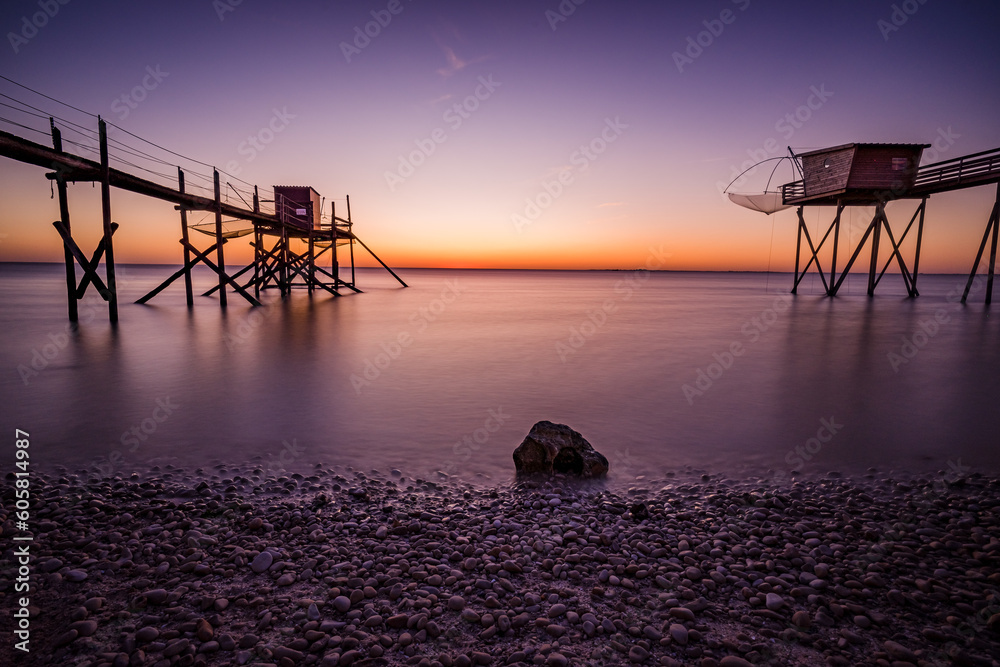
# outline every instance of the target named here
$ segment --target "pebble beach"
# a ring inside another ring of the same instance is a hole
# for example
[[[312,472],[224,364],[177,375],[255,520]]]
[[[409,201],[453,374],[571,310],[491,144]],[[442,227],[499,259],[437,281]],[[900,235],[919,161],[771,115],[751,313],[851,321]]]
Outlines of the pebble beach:
[[[553,477],[485,488],[448,478],[414,479],[397,470],[381,472],[319,465],[303,472],[276,475],[253,463],[190,469],[154,467],[146,474],[103,477],[91,470],[33,473],[29,653],[14,649],[9,632],[0,651],[0,664],[91,667],[415,665],[419,667],[619,665],[742,667],[749,665],[961,665],[1000,666],[1000,480],[987,477],[894,477],[875,471],[854,477],[828,476],[777,483],[690,470],[625,487]],[[17,594],[13,483],[6,484],[1,521],[6,553],[0,576],[0,597],[9,623]]]

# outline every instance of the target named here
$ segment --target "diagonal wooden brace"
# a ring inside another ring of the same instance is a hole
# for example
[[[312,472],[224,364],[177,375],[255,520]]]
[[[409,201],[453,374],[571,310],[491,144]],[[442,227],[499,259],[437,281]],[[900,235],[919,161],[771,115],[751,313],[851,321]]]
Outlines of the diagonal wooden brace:
[[[53,225],[62,238],[65,246],[83,269],[84,274],[79,285],[76,290],[75,298],[79,299],[83,297],[88,287],[92,282],[105,301],[109,300],[110,291],[107,286],[97,273],[97,269],[106,249],[106,238],[103,236],[90,260],[88,260],[78,246],[66,228],[62,221],[54,221]],[[111,230],[112,235],[118,228],[118,223],[111,223]]]
[[[184,266],[169,277],[158,286],[135,302],[139,304],[144,304],[166,288],[175,280],[186,274],[190,276],[190,270],[197,264],[202,261],[202,257],[197,257],[186,262]],[[205,251],[205,255],[211,252],[215,249],[217,244],[213,244]],[[183,239],[180,241],[182,245],[186,242]]]
[[[207,257],[208,251],[202,252],[189,243],[182,242],[183,245],[218,275],[221,279],[227,283],[238,293],[253,305],[258,306],[262,305],[258,300],[251,295],[232,278],[222,270],[220,269],[218,265]]]

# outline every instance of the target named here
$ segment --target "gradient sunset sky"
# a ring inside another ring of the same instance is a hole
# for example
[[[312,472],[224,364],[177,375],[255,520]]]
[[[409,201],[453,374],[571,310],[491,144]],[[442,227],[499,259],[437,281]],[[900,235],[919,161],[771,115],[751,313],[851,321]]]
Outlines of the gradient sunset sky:
[[[1000,147],[999,3],[932,0],[811,2],[720,0],[714,2],[482,1],[266,2],[262,0],[146,0],[142,2],[7,0],[0,11],[0,74],[108,120],[137,135],[265,187],[277,184],[310,184],[329,200],[350,195],[358,235],[394,267],[635,268],[644,264],[652,247],[670,255],[662,269],[790,270],[794,256],[795,212],[790,209],[769,217],[736,207],[719,192],[746,165],[765,157],[858,141],[930,143],[924,163]],[[43,170],[0,157],[0,261],[60,261],[63,249],[50,223],[59,216]],[[987,187],[934,196],[929,202],[922,271],[968,272],[996,193]],[[115,237],[118,262],[179,263],[178,216],[172,205],[113,190],[113,218],[123,226]],[[81,183],[70,188],[74,230],[91,249],[100,227],[99,189]],[[0,92],[96,130],[96,121],[0,80]],[[11,120],[44,130],[48,122],[0,105],[0,128],[46,144],[46,136],[10,125]],[[889,206],[889,221],[904,226],[916,204],[902,201]],[[872,212],[856,208],[847,214],[856,240]],[[229,262],[251,258],[245,238],[226,246]],[[769,170],[761,170],[736,189],[747,192],[763,189]],[[811,228],[833,217],[829,207],[805,210]],[[111,137],[172,159],[111,127]],[[775,179],[791,180],[791,170],[783,165]]]

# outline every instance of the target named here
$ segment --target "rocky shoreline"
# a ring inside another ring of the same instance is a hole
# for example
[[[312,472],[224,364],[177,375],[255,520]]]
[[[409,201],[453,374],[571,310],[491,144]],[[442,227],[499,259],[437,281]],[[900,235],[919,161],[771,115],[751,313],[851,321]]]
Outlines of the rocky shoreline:
[[[14,650],[11,634],[5,629],[0,664],[95,667],[236,665],[317,666],[412,665],[423,667],[486,665],[686,665],[732,667],[751,665],[999,665],[1000,645],[1000,480],[975,475],[953,482],[925,478],[891,479],[875,473],[849,479],[832,476],[778,486],[757,480],[731,480],[715,475],[680,475],[628,490],[558,478],[494,488],[329,467],[275,478],[253,464],[186,471],[166,465],[141,476],[98,478],[93,471],[32,473],[30,654]],[[14,506],[12,477],[5,486],[1,523],[5,549],[0,588],[7,628],[17,603]]]

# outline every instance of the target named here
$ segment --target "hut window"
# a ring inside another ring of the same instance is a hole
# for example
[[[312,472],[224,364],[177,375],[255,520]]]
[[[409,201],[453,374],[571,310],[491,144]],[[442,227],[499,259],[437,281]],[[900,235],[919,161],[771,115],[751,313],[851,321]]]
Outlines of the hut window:
[[[823,163],[823,167],[825,168],[829,168],[832,166],[832,162],[830,158],[826,158]]]
[[[297,208],[294,213],[298,216],[304,216],[307,214],[307,210],[303,208]]]
[[[902,157],[893,157],[892,160],[892,170],[897,171],[906,170],[909,162],[908,158]]]

